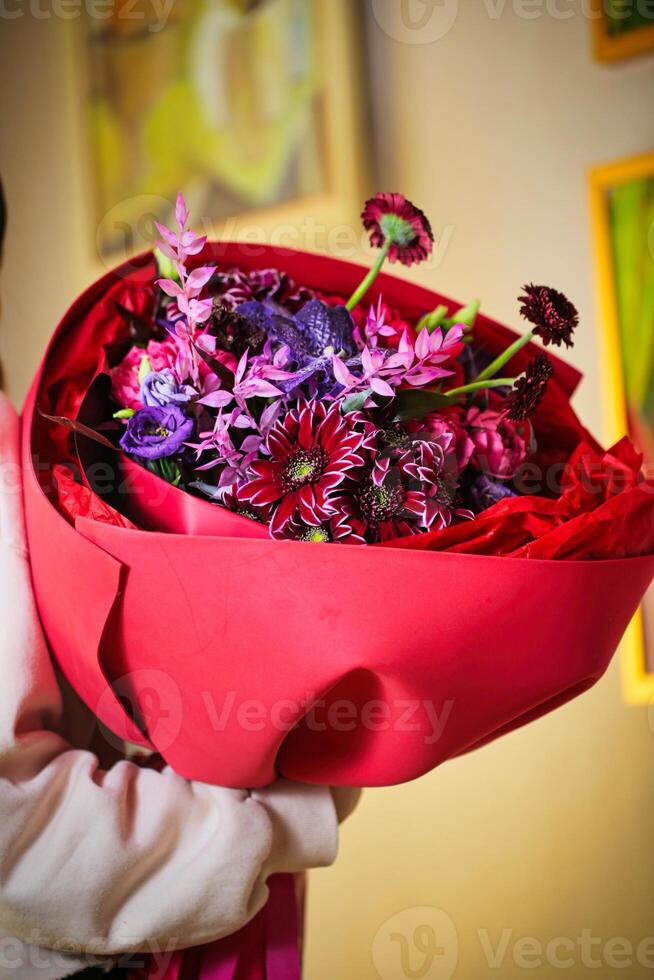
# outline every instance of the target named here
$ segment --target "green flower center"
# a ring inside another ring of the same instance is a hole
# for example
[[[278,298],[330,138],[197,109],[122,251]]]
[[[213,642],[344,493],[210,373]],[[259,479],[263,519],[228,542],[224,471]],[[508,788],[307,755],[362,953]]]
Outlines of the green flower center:
[[[435,499],[440,503],[448,507],[453,505],[456,496],[454,487],[451,486],[446,480],[439,476],[436,481],[436,488]]]
[[[386,429],[380,430],[380,438],[383,445],[395,449],[403,449],[408,448],[411,444],[411,436],[398,427],[391,427]]]
[[[329,532],[324,527],[306,527],[300,537],[300,541],[315,543],[325,543],[330,541],[331,539]]]
[[[241,516],[258,523],[263,523],[261,517],[257,514],[251,508],[245,507],[240,507],[234,512]]]
[[[379,221],[380,226],[386,238],[398,245],[406,247],[412,243],[416,238],[416,231],[409,221],[393,213],[389,213],[382,216]]]
[[[281,474],[281,483],[287,491],[297,490],[306,485],[317,481],[325,470],[327,463],[326,453],[319,447],[308,449],[297,449],[289,456]]]
[[[400,511],[404,502],[404,493],[402,487],[398,484],[393,485],[385,484],[380,486],[370,483],[359,492],[359,505],[363,516],[370,523],[375,525],[390,519]]]

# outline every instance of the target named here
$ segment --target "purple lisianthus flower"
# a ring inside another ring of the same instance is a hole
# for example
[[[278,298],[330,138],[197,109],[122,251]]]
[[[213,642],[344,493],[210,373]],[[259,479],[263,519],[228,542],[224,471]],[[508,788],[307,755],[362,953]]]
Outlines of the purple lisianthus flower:
[[[179,383],[174,372],[170,369],[150,372],[144,379],[141,385],[139,398],[145,407],[164,406],[172,404],[182,405],[187,403],[197,392],[192,386]]]
[[[181,408],[175,405],[167,406],[150,406],[138,411],[129,419],[126,430],[120,441],[121,448],[127,453],[146,459],[157,459],[173,455],[180,451],[184,443],[192,436],[194,429],[194,420],[185,415]]]
[[[475,513],[480,513],[492,506],[501,500],[508,498],[517,496],[517,494],[506,485],[483,474],[476,478],[474,482],[470,488],[469,495],[470,506]]]

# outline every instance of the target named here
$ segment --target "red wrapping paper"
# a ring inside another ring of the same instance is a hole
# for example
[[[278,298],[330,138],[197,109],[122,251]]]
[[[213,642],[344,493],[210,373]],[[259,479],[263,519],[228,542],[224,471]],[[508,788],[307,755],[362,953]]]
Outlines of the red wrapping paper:
[[[72,526],[55,507],[47,479],[39,479],[40,463],[49,459],[48,429],[34,408],[57,415],[62,402],[78,407],[101,359],[89,355],[73,391],[65,385],[66,357],[79,348],[94,351],[107,335],[107,295],[132,293],[133,309],[145,301],[137,281],[112,274],[92,286],[65,315],[25,404],[24,435],[26,515],[37,601],[52,650],[66,676],[94,712],[118,735],[155,747],[181,775],[223,785],[259,787],[280,774],[308,782],[347,785],[380,785],[406,781],[550,710],[591,686],[603,673],[654,572],[654,556],[630,558],[609,540],[595,543],[616,560],[570,561],[592,549],[597,531],[588,529],[569,544],[575,518],[563,522],[558,500],[520,498],[513,511],[497,522],[485,555],[429,550],[429,534],[396,548],[337,546],[219,536],[196,524],[191,533],[148,532],[78,512]],[[249,268],[276,266],[305,284],[347,295],[362,276],[362,269],[331,259],[259,248],[255,257],[233,245],[211,249],[201,258]],[[539,420],[543,457],[551,462],[567,459],[585,439],[590,453],[599,449],[575,419],[568,400],[580,376],[558,360],[554,385]],[[375,289],[406,316],[416,316],[443,302],[453,311],[457,304],[425,290],[382,275]],[[513,338],[508,329],[482,317],[476,329],[477,340],[495,352]],[[623,493],[584,513],[588,521],[606,529],[619,514]],[[550,557],[534,553],[551,534],[560,534]],[[507,557],[494,554],[499,536],[513,535]],[[652,513],[646,489],[631,488],[642,494],[642,520]],[[519,371],[530,356],[528,347],[511,367]],[[169,532],[181,518],[166,508]],[[130,703],[138,728],[125,711]]]

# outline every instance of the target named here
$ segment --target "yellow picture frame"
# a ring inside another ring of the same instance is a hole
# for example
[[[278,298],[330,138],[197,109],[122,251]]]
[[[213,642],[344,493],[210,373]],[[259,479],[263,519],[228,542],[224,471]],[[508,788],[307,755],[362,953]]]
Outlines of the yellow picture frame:
[[[630,29],[624,33],[616,36],[612,36],[609,29],[609,19],[607,15],[606,0],[592,0],[592,25],[593,49],[596,60],[609,63],[619,61],[649,53],[654,51],[654,23],[643,26],[639,25]]]
[[[622,184],[654,176],[654,151],[637,157],[622,160],[593,168],[589,175],[592,221],[595,249],[597,298],[602,332],[602,385],[606,439],[612,444],[624,435],[628,427],[627,404],[623,375],[617,300],[608,203],[608,194]],[[634,705],[647,705],[654,702],[654,673],[647,669],[643,613],[639,610],[629,627],[621,646],[621,670],[624,696],[627,703]]]

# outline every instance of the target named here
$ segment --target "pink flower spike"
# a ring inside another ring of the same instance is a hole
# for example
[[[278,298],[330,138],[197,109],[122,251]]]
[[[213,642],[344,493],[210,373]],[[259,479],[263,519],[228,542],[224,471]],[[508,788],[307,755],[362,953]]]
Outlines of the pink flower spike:
[[[237,384],[241,382],[245,373],[248,361],[249,351],[246,349],[240,359],[235,373],[235,381]]]
[[[184,230],[189,215],[189,211],[182,193],[179,193],[177,198],[175,211],[178,224],[181,230]]]
[[[283,393],[271,383],[263,379],[254,378],[245,382],[243,386],[247,389],[247,394],[243,397],[278,397]]]
[[[213,307],[213,303],[212,299],[202,300],[191,299],[188,304],[188,311],[189,315],[195,324],[201,324],[207,321],[211,316]]]
[[[435,367],[431,368],[427,367],[420,368],[418,367],[408,374],[405,379],[406,383],[413,387],[422,387],[430,384],[440,378],[451,376],[453,372]]]
[[[431,341],[431,335],[428,330],[421,330],[418,334],[417,340],[415,346],[415,351],[418,358],[422,360],[426,358],[432,348]],[[436,334],[439,331],[435,331]]]
[[[209,282],[214,272],[214,266],[203,266],[191,272],[188,276],[186,283],[186,292],[188,296],[197,296],[205,285]]]
[[[449,346],[453,346],[463,341],[465,332],[465,325],[459,324],[454,324],[447,332],[444,342],[444,347]]]
[[[224,390],[217,390],[209,393],[197,401],[198,403],[208,407],[219,408],[223,408],[229,405],[233,399],[232,393]]]
[[[160,279],[156,281],[156,285],[167,295],[171,297],[179,297],[183,296],[183,291],[178,283],[171,279]]]
[[[177,236],[164,225],[158,222],[155,222],[156,229],[161,236],[164,242],[168,244],[172,249],[177,250],[178,241]]]
[[[207,240],[207,236],[197,236],[192,232],[189,231],[184,233],[181,237],[180,242],[181,247],[186,255],[194,255],[200,252],[204,247]]]
[[[346,388],[357,382],[358,379],[353,375],[351,373],[343,361],[338,355],[334,355],[332,359],[333,369],[335,379]]]
[[[377,377],[371,377],[370,384],[372,391],[383,396],[390,397],[394,396],[394,390],[388,383]]]

